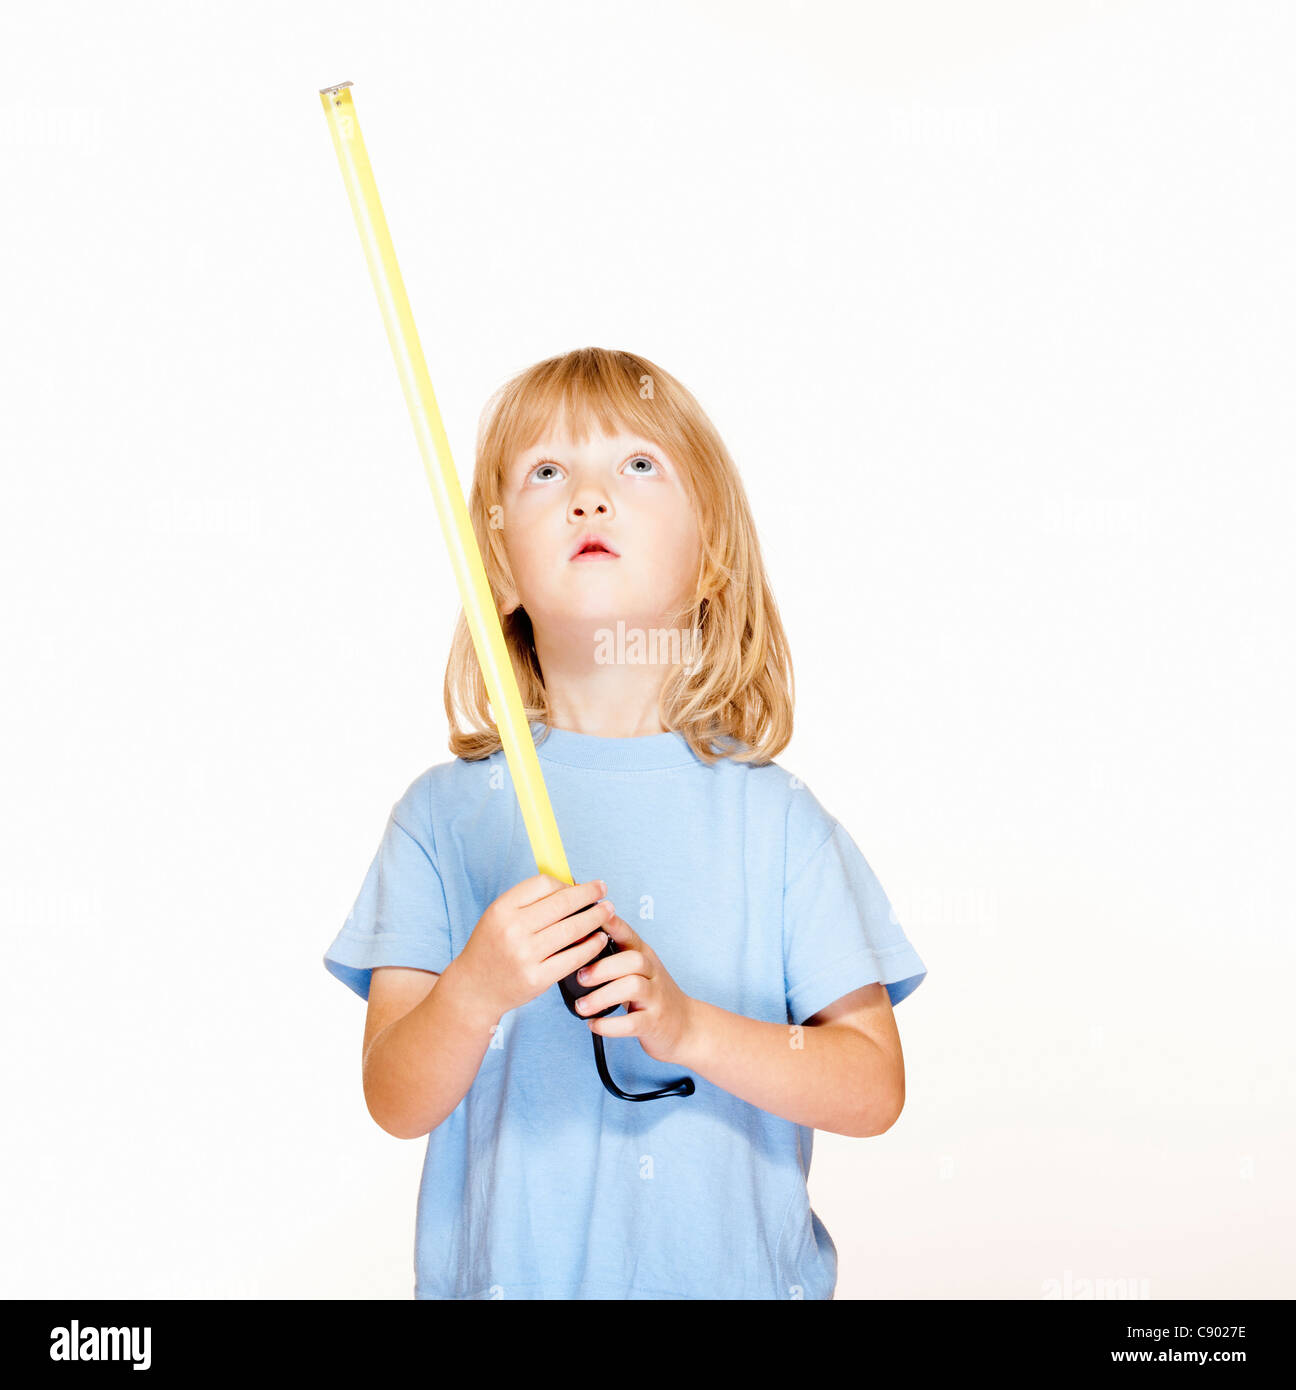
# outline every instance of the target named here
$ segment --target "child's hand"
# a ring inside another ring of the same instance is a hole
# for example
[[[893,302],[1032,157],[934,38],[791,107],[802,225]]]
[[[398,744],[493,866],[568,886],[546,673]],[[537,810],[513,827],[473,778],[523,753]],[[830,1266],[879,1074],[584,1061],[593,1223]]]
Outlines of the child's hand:
[[[617,953],[583,967],[577,976],[579,983],[598,987],[577,1002],[579,1013],[592,1015],[617,1004],[625,1004],[628,1012],[623,1016],[601,1018],[589,1017],[586,1023],[590,1030],[607,1037],[636,1036],[647,1055],[663,1063],[676,1060],[691,1027],[693,1001],[678,986],[651,947],[638,936],[623,919],[614,915],[602,926],[618,946]]]
[[[530,1001],[592,959],[604,948],[607,920],[612,914],[612,904],[599,904],[606,887],[598,881],[570,886],[544,873],[512,886],[489,904],[453,965],[497,1017]],[[578,944],[592,933],[590,941]]]

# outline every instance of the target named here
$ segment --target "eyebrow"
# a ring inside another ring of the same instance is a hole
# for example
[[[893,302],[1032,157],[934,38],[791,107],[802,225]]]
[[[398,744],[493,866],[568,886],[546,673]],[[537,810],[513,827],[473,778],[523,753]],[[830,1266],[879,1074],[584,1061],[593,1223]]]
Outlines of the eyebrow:
[[[514,469],[533,467],[543,461],[563,462],[558,450],[542,444],[537,444],[524,451],[524,457],[513,465]],[[628,456],[640,449],[645,449],[661,455],[665,452],[660,446],[636,436],[619,452]],[[533,450],[538,450],[536,457],[526,460],[525,455],[530,454]]]

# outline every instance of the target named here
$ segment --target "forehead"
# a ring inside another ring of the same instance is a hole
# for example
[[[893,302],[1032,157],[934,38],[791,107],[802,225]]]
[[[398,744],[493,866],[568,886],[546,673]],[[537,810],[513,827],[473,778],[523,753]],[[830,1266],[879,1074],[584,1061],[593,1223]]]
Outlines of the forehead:
[[[579,442],[565,429],[559,429],[543,434],[539,440],[528,448],[521,451],[518,457],[523,458],[541,454],[559,454],[570,457],[597,457],[609,451],[641,445],[653,447],[647,439],[632,431],[621,430],[608,434],[596,426],[587,437]]]

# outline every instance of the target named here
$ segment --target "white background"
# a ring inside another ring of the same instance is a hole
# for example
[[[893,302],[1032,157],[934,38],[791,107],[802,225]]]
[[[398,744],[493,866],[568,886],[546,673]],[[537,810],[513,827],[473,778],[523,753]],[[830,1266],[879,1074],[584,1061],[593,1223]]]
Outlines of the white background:
[[[644,352],[694,390],[739,461],[794,654],[798,732],[780,758],[849,830],[879,875],[931,975],[897,1010],[908,1072],[906,1113],[873,1141],[818,1134],[810,1193],[841,1254],[837,1298],[1082,1297],[1095,1280],[1147,1297],[1292,1297],[1291,730],[1293,8],[1281,3],[651,3],[47,6],[9,17],[0,109],[3,655],[3,1296],[410,1298],[420,1142],[392,1140],[366,1114],[358,1071],[364,1007],[320,961],[356,895],[394,801],[419,771],[449,758],[441,690],[457,594],[317,91],[348,78],[464,486],[482,403],[504,379],[537,359],[589,343]]]

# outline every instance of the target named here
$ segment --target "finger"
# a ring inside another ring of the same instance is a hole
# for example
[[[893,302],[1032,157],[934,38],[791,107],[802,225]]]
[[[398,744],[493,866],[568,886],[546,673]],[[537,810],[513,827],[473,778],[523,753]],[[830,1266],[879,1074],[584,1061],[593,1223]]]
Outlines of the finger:
[[[564,881],[546,873],[541,873],[518,882],[499,895],[499,900],[509,907],[521,908],[547,897],[556,891],[568,886]]]
[[[591,987],[608,983],[623,976],[639,975],[646,979],[651,978],[650,969],[641,952],[633,949],[619,949],[617,953],[601,959],[596,958],[577,975],[577,983]]]
[[[524,925],[533,932],[540,932],[594,906],[605,898],[604,884],[597,880],[588,883],[566,885],[520,910],[519,916]],[[592,929],[588,919],[584,924],[584,934]],[[569,933],[565,939],[572,939]]]
[[[617,943],[619,950],[642,950],[645,944],[631,926],[622,918],[614,915],[610,919],[606,927],[613,940]]]
[[[608,930],[609,920],[615,914],[612,904],[601,901],[563,918],[537,931],[534,940],[538,943],[542,960],[554,957],[566,948],[579,946],[597,933],[602,933],[598,949],[602,949],[612,938]],[[570,966],[571,971],[590,960],[593,955],[582,955]]]
[[[647,983],[641,975],[625,975],[602,986],[577,1000],[576,1005],[578,1014],[585,1017],[592,1017],[604,1009],[622,1004],[628,1005],[641,997]]]
[[[608,940],[603,931],[599,930],[564,949],[556,951],[544,958],[544,963],[550,972],[550,982],[555,983],[575,973],[580,967],[593,961],[608,945]]]
[[[598,1033],[606,1037],[617,1037],[634,1036],[638,1034],[641,1020],[640,1011],[623,1015],[601,1018],[591,1018],[587,1020],[587,1026],[591,1032]]]

